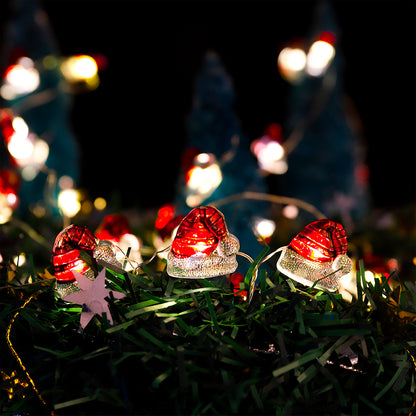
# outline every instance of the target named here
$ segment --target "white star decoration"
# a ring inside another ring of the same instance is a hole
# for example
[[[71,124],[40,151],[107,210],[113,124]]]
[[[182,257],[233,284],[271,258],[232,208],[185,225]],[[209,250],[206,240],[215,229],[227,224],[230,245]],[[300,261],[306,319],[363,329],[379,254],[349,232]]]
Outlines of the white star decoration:
[[[113,298],[118,299],[125,297],[125,294],[109,290],[105,288],[105,268],[103,268],[96,278],[96,279],[92,281],[80,273],[75,271],[74,270],[73,274],[78,283],[80,290],[63,297],[63,300],[84,306],[80,318],[80,326],[84,329],[96,313],[100,315],[105,312],[108,320],[113,325],[113,320],[105,297],[110,296],[111,292]]]

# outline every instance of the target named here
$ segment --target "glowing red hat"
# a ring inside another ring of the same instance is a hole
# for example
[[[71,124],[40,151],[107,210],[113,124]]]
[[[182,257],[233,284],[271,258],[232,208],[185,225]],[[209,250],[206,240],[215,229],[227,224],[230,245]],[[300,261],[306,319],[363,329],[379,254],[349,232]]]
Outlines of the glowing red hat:
[[[86,227],[72,224],[60,231],[54,242],[52,259],[57,285],[57,291],[62,297],[76,290],[77,284],[72,271],[76,271],[91,279],[94,279],[94,273],[86,262],[79,257],[81,251],[85,251],[92,256],[97,244],[97,240],[94,234]]]
[[[239,241],[235,236],[229,233],[223,215],[217,208],[210,206],[194,208],[182,221],[179,226],[167,258],[167,272],[170,276],[186,278],[204,278],[218,276],[234,272],[238,265],[236,259],[236,254],[239,249]]]
[[[288,246],[282,248],[282,252],[277,263],[278,270],[292,279],[308,286],[314,285],[318,288],[333,291],[338,290],[340,278],[350,272],[352,268],[352,261],[347,255],[347,240],[345,232],[341,224],[335,222],[327,219],[323,219],[314,222],[306,226],[291,242]]]

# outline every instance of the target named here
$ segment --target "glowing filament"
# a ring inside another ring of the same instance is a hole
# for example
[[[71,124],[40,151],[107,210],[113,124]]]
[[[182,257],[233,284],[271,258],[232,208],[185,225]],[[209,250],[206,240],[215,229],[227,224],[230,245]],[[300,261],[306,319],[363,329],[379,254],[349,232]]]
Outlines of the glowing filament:
[[[73,82],[80,81],[84,81],[92,79],[96,77],[98,72],[98,67],[96,61],[91,57],[87,55],[78,55],[67,58],[61,65],[61,70],[66,79]]]
[[[8,144],[8,150],[11,155],[17,160],[29,158],[33,153],[34,145],[32,141],[30,140],[28,136],[23,136],[16,132],[12,135]]]
[[[17,266],[21,266],[25,264],[26,262],[26,255],[23,253],[18,254],[20,255],[14,256],[13,261],[13,263]]]
[[[286,205],[282,210],[282,212],[283,216],[289,219],[294,219],[298,216],[299,212],[298,206],[289,204],[290,205]]]
[[[282,49],[278,56],[277,65],[280,73],[287,81],[291,82],[295,82],[300,79],[301,76],[306,64],[306,55],[304,51],[299,48],[295,48],[287,47]]]
[[[12,121],[12,126],[16,133],[23,137],[27,137],[29,133],[29,128],[28,126],[22,117],[14,117]]]
[[[29,57],[22,57],[16,64],[7,68],[4,79],[4,83],[1,88],[0,93],[3,98],[7,100],[11,100],[19,96],[31,93],[39,87],[40,83],[40,78],[38,70],[34,67],[34,63]]]
[[[58,198],[58,205],[61,210],[65,216],[71,218],[75,216],[81,209],[80,196],[79,192],[73,189],[65,189],[59,193]]]
[[[0,224],[3,224],[8,222],[12,216],[13,212],[13,210],[8,197],[11,194],[7,195],[2,193],[0,193]]]
[[[288,167],[287,163],[285,159],[285,152],[283,146],[277,141],[272,139],[268,136],[263,136],[254,142],[253,141],[252,150],[258,160],[259,167],[266,172],[276,174],[283,174],[287,172]]]
[[[258,234],[264,239],[269,239],[273,234],[275,230],[276,226],[275,222],[273,220],[267,219],[261,218],[263,219],[257,219],[255,222],[255,228]]]
[[[321,40],[318,40],[312,44],[307,54],[306,67],[305,69],[308,74],[316,77],[321,75],[325,72],[335,55],[335,50],[333,46],[329,43]]]
[[[222,181],[222,173],[220,167],[216,161],[214,155],[205,153],[201,153],[194,158],[194,165],[187,173],[186,182],[188,190],[188,195],[186,199],[188,206],[194,207],[201,204],[203,200],[210,196],[221,183]]]
[[[206,168],[194,167],[191,172],[189,178],[187,185],[191,190],[196,190],[201,193],[206,193],[217,188],[217,186],[221,183],[222,179],[222,174],[219,166],[215,164],[210,166]]]
[[[107,205],[107,201],[102,197],[97,197],[94,201],[94,205],[95,209],[99,210],[103,210],[105,209]]]

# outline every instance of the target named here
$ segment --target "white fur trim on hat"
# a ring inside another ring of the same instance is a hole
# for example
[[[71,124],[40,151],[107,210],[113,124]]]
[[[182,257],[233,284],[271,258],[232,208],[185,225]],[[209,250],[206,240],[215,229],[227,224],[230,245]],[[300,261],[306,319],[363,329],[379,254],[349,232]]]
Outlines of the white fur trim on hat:
[[[351,271],[352,265],[351,259],[347,255],[343,254],[336,257],[333,261],[325,262],[320,262],[309,260],[300,255],[287,246],[282,248],[282,252],[277,262],[276,266],[279,271],[294,280],[302,284],[310,287],[315,284],[314,288],[331,291],[338,290],[340,278]]]

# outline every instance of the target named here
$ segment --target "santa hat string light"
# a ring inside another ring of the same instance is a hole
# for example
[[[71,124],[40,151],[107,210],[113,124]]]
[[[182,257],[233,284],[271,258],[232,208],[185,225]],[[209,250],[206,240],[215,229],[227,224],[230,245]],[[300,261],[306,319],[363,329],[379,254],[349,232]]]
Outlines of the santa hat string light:
[[[175,238],[172,243],[167,260],[167,272],[171,277],[192,278],[202,278],[213,277],[228,274],[233,272],[237,269],[238,265],[236,258],[240,245],[237,237],[229,233],[223,215],[217,208],[210,206],[195,208],[183,219],[177,231]]]
[[[192,208],[199,206],[203,201],[207,200],[220,185],[223,180],[222,167],[234,159],[240,140],[239,135],[233,135],[230,140],[232,147],[218,158],[212,153],[201,152],[196,148],[191,148],[186,152],[182,162],[185,172],[185,181],[186,187],[185,191],[186,197],[186,204]],[[192,160],[189,161],[190,156],[192,156]]]
[[[237,255],[244,257],[253,264],[254,260],[246,254],[240,251],[240,244],[238,238],[229,232],[223,214],[215,206],[203,206],[192,209],[182,220],[170,245],[154,253],[147,261],[138,262],[128,258],[123,252],[124,260],[137,265],[129,270],[136,275],[142,266],[151,262],[159,253],[168,251],[166,272],[169,276],[177,278],[194,279],[209,278],[234,274],[238,268]],[[340,279],[352,271],[352,262],[347,253],[347,237],[341,224],[325,218],[309,224],[293,238],[289,245],[279,248],[256,263],[252,271],[249,285],[248,302],[252,300],[256,285],[259,267],[277,253],[281,252],[276,267],[280,272],[298,283],[321,290],[338,291],[340,284]],[[122,274],[126,271],[116,254],[120,248],[109,240],[101,240],[85,227],[71,225],[58,234],[53,249],[53,262],[57,284],[57,291],[62,297],[79,290],[73,272],[81,273],[92,281],[95,277],[90,267],[79,255],[82,250],[90,254],[100,264]]]
[[[181,220],[174,234],[172,244],[155,252],[151,258],[138,265],[134,272],[137,274],[138,270],[141,266],[150,262],[158,255],[168,251],[167,258],[167,272],[170,277],[195,279],[215,277],[234,273],[238,266],[236,255],[242,256],[253,264],[253,259],[245,253],[239,251],[240,245],[238,238],[229,232],[222,212],[212,206],[201,206],[193,209]]]
[[[277,269],[294,280],[308,286],[313,286],[319,289],[331,291],[336,291],[339,287],[341,277],[349,273],[352,269],[352,262],[347,253],[347,240],[345,232],[341,224],[335,222],[327,219],[323,219],[312,223],[308,225],[297,235],[293,239],[289,245],[281,248],[282,252],[276,265]]]
[[[252,275],[249,285],[249,292],[248,299],[251,303],[255,288],[259,266],[281,251],[281,254],[277,262],[276,267],[279,271],[293,280],[307,286],[332,292],[337,291],[340,286],[340,279],[351,272],[352,268],[352,261],[347,254],[347,240],[344,228],[339,223],[326,219],[322,219],[309,224],[292,239],[291,243],[287,246],[281,247],[268,255],[259,262],[254,269]]]
[[[94,259],[99,264],[104,267],[114,270],[115,272],[123,274],[124,272],[138,269],[138,264],[143,264],[143,262],[138,263],[137,259],[128,257],[113,239],[100,239],[86,227],[72,224],[63,229],[57,236],[54,243],[52,259],[56,281],[56,291],[61,298],[80,289],[73,272],[79,273],[91,280],[95,280],[95,274],[90,265],[80,255],[82,251]]]
[[[74,271],[78,272],[91,279],[94,279],[94,272],[86,262],[79,257],[82,250],[92,255],[97,244],[96,238],[88,228],[81,226],[72,224],[64,229],[57,235],[54,243],[52,253],[53,251],[52,259],[56,281],[56,288],[57,292],[60,296],[64,296],[77,290],[77,283],[73,274]]]
[[[260,169],[267,174],[283,174],[287,171],[288,167],[286,159],[285,150],[282,144],[283,138],[282,127],[277,123],[271,123],[266,128],[262,136],[252,142],[250,149],[257,158]]]

